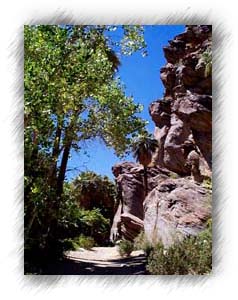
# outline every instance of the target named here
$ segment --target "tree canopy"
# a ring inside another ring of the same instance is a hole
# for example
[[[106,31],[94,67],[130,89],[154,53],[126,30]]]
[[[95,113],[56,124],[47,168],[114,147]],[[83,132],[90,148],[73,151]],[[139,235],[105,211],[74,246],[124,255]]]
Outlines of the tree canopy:
[[[123,54],[130,55],[136,51],[141,51],[145,56],[145,43],[143,37],[143,26],[124,26],[120,27],[110,26],[36,25],[24,27],[24,91],[25,111],[24,115],[25,141],[25,221],[26,239],[37,230],[47,235],[51,230],[52,226],[51,218],[56,219],[61,203],[68,160],[72,149],[80,152],[83,141],[98,137],[119,156],[124,156],[131,147],[131,138],[138,133],[143,132],[146,122],[138,116],[143,107],[135,103],[132,97],[126,95],[124,85],[116,75],[120,62],[116,50]],[[110,33],[115,30],[119,30],[122,34],[120,40],[114,40]]]

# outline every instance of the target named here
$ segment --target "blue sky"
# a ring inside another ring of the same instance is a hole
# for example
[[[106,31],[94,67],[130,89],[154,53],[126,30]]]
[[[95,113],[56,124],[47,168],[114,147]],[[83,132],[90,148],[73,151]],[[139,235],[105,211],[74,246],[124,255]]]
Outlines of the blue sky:
[[[145,39],[147,46],[148,56],[144,57],[139,53],[136,53],[131,56],[124,56],[120,58],[121,65],[118,71],[118,74],[126,87],[126,95],[133,95],[135,102],[143,104],[144,108],[141,117],[149,121],[147,128],[149,132],[153,133],[154,129],[154,124],[151,119],[148,111],[148,107],[151,102],[163,97],[164,88],[160,78],[160,69],[166,62],[164,57],[162,47],[168,44],[168,40],[172,39],[178,34],[182,33],[185,29],[185,25],[155,25],[151,26],[147,26],[144,26],[145,30]],[[106,175],[112,179],[114,179],[110,168],[115,164],[121,160],[113,154],[113,150],[108,148],[101,142],[96,140],[85,143],[84,148],[87,154],[82,151],[79,153],[73,153],[68,163],[68,171],[66,176],[68,181],[78,175],[80,171],[93,171],[102,175]],[[134,161],[133,157],[130,154],[125,160],[130,161]]]

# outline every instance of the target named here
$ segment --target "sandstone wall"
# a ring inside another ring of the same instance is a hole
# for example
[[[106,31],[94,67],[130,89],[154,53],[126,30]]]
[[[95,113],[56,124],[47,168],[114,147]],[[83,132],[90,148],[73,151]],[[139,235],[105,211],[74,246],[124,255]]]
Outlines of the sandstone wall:
[[[111,240],[122,238],[133,240],[143,228],[148,240],[154,243],[162,241],[164,245],[169,245],[177,240],[189,235],[195,235],[203,229],[207,221],[211,216],[211,191],[203,186],[202,180],[211,177],[212,172],[212,82],[211,73],[209,68],[211,51],[212,35],[211,26],[200,25],[198,26],[187,26],[185,32],[177,36],[164,47],[164,53],[167,63],[161,70],[161,79],[165,87],[164,97],[152,103],[148,108],[155,127],[154,137],[158,140],[160,146],[153,158],[152,166],[148,170],[149,194],[145,197],[143,181],[143,167],[134,163],[121,163],[113,167],[113,171],[121,198],[114,220],[111,232]],[[193,146],[192,151],[185,147],[188,144]]]
[[[207,176],[211,176],[212,159],[212,86],[211,71],[209,74],[209,61],[211,54],[211,26],[187,26],[186,32],[175,37],[164,49],[164,53],[167,63],[160,71],[161,79],[165,87],[164,97],[152,103],[149,108],[150,115],[156,126],[154,134],[160,145],[160,150],[154,158],[154,161],[162,167],[165,167],[181,175],[189,175],[190,170],[186,167],[186,157],[183,150],[183,144],[187,141],[193,141],[200,156],[200,169],[203,175]]]

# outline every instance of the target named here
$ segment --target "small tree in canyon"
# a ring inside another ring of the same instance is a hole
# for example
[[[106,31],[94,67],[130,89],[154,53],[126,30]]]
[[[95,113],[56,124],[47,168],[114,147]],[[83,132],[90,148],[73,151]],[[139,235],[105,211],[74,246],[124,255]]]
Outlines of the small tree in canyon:
[[[151,162],[152,160],[152,156],[153,154],[159,146],[158,141],[151,136],[147,134],[142,134],[144,135],[139,135],[134,141],[133,145],[132,146],[133,155],[138,162],[143,165],[144,169],[144,179],[145,197],[148,193],[148,181],[147,168]]]

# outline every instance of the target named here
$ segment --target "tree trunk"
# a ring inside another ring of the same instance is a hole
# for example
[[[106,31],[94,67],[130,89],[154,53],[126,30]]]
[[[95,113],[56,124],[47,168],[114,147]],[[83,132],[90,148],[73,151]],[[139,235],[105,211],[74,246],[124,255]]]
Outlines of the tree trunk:
[[[38,146],[35,144],[31,154],[29,160],[32,164],[31,166],[30,174],[26,174],[27,177],[28,175],[31,179],[31,184],[29,184],[26,186],[24,186],[24,207],[26,211],[25,215],[24,220],[25,227],[28,227],[28,224],[30,224],[32,210],[34,209],[34,205],[31,200],[30,196],[31,192],[31,189],[35,182],[35,181],[38,177],[38,168],[32,166],[37,165],[38,161],[38,155],[39,149],[38,151]]]
[[[68,160],[72,144],[73,140],[73,138],[71,135],[71,134],[74,129],[75,121],[77,117],[78,113],[78,111],[76,115],[75,113],[74,119],[71,122],[69,126],[65,130],[64,144],[64,148],[59,171],[57,178],[56,193],[58,201],[58,202],[60,202],[61,198],[63,191],[63,185],[65,177]],[[56,144],[57,147],[58,145],[58,155],[59,153],[59,145]],[[60,203],[58,205],[59,208]]]
[[[57,174],[57,160],[59,156],[60,152],[60,144],[62,129],[62,124],[58,124],[57,126],[55,139],[53,148],[52,153],[52,162],[53,160],[51,167],[49,171],[48,181],[50,186],[55,186],[56,184]]]
[[[76,111],[70,124],[65,130],[64,144],[65,144],[62,158],[58,176],[57,181],[56,191],[57,197],[59,200],[60,202],[62,194],[63,190],[63,184],[64,182],[67,165],[70,152],[73,141],[72,132],[73,131],[75,130],[75,126],[77,118],[81,111],[79,108],[78,111]]]
[[[71,135],[73,129],[74,131],[74,126],[76,118],[77,118],[77,114],[75,114],[75,118],[71,121],[70,125],[65,130],[65,135],[63,143],[64,143],[64,148],[57,178],[56,179],[56,196],[52,203],[53,209],[52,211],[54,215],[53,216],[50,223],[49,243],[49,247],[53,249],[57,243],[59,236],[58,224],[59,222],[59,214],[62,198],[64,181],[70,152],[73,140],[73,138]],[[59,151],[60,141],[55,141],[55,148],[52,153],[53,154],[59,154]],[[61,134],[61,130],[59,127],[58,134],[61,138],[62,132]]]
[[[51,220],[50,223],[49,232],[47,242],[49,249],[48,251],[54,253],[54,251],[56,251],[58,239],[59,239],[59,232],[58,228],[59,220],[59,214],[63,191],[63,187],[65,176],[67,164],[70,152],[72,142],[69,142],[65,147],[64,149],[60,167],[56,185],[56,197],[53,201],[52,206],[52,212],[51,210],[52,215],[49,216]]]
[[[62,158],[61,163],[57,180],[57,188],[56,193],[58,200],[59,201],[60,201],[63,191],[63,185],[65,177],[68,160],[72,143],[72,141],[70,141],[65,147],[64,149]],[[59,207],[59,202],[58,205]]]

